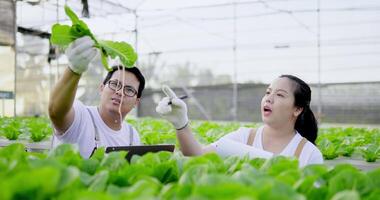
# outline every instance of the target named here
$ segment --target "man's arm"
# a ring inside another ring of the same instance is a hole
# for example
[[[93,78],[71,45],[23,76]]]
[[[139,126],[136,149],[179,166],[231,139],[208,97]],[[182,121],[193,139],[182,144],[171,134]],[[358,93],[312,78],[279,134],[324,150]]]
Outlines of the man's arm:
[[[52,122],[54,126],[58,131],[58,135],[63,134],[69,128],[73,121],[75,113],[74,114],[73,104],[81,74],[87,70],[89,64],[92,60],[97,54],[97,50],[93,47],[94,43],[90,37],[86,36],[78,39],[71,43],[66,51],[67,56],[69,61],[69,67],[65,71],[63,75],[55,86],[50,96],[49,105],[49,115]]]
[[[59,135],[64,133],[68,129],[72,123],[74,119],[74,114],[73,103],[77,89],[78,83],[80,79],[80,75],[74,73],[68,67],[53,89],[49,101],[49,115],[52,122],[57,130]]]

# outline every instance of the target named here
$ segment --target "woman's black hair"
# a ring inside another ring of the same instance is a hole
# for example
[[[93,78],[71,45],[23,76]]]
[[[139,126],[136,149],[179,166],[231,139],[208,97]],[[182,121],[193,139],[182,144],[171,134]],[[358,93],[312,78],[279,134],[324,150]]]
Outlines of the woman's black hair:
[[[144,89],[145,85],[145,79],[144,77],[138,68],[136,67],[127,68],[122,66],[113,66],[111,71],[109,71],[105,78],[103,82],[104,85],[108,84],[107,83],[111,78],[114,72],[120,69],[123,69],[124,67],[124,70],[129,72],[135,75],[135,76],[138,80],[139,81],[139,85],[138,89],[137,98],[140,98]]]
[[[318,125],[315,117],[310,107],[311,97],[311,90],[307,83],[297,77],[296,77],[292,75],[281,75],[280,78],[287,78],[291,80],[295,83],[294,98],[295,96],[295,107],[299,107],[304,109],[298,117],[295,124],[295,128],[301,135],[314,144],[317,137],[318,129]]]

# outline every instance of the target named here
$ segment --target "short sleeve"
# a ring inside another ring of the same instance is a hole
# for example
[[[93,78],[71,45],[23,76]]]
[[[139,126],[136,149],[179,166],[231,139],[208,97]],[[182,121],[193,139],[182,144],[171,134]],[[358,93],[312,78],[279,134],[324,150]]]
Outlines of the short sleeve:
[[[141,145],[140,135],[139,134],[137,130],[133,127],[132,128],[134,136],[133,143],[131,144],[136,145]]]
[[[308,160],[307,165],[312,164],[323,164],[324,160],[323,161],[323,157],[321,153],[318,149],[314,149],[310,156]]]
[[[69,128],[66,131],[66,132],[61,135],[59,135],[55,134],[55,136],[59,141],[69,143],[76,143],[79,137],[80,131],[80,126],[83,120],[83,114],[84,116],[83,110],[86,109],[82,102],[75,100],[73,106],[74,112],[75,112],[73,121]],[[55,132],[58,130],[54,130]]]

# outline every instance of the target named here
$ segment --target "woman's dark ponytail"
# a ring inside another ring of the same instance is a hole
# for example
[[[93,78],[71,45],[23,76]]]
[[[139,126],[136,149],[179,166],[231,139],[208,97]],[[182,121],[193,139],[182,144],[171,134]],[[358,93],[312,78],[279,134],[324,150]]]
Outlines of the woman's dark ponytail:
[[[293,81],[294,81],[296,86],[294,91],[295,101],[295,106],[302,108],[304,109],[298,117],[295,124],[295,129],[304,137],[309,141],[315,144],[315,140],[317,139],[318,127],[317,122],[313,113],[311,109],[310,108],[311,94],[311,90],[310,88],[305,82],[298,78],[294,76],[290,75],[281,75],[280,78],[287,78]]]
[[[310,108],[311,107],[306,107],[298,117],[295,124],[295,128],[301,135],[314,144],[315,144],[315,140],[317,139],[317,135],[318,129],[317,122],[313,113]]]

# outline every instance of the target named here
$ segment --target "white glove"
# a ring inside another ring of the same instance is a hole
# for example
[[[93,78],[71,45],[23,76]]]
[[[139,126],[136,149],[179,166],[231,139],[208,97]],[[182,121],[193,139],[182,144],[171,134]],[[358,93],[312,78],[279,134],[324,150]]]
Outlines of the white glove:
[[[69,46],[65,52],[68,58],[69,62],[70,62],[69,67],[72,71],[79,75],[86,71],[89,65],[89,64],[98,53],[98,51],[94,46],[94,42],[89,36],[85,36],[80,38],[79,38],[72,42]]]
[[[163,118],[171,122],[177,130],[180,130],[186,127],[188,123],[187,108],[185,102],[178,98],[174,92],[167,85],[163,85],[162,90],[165,93],[167,97],[164,97],[158,104],[156,108],[156,112],[160,114]],[[171,106],[170,104],[171,101]]]

